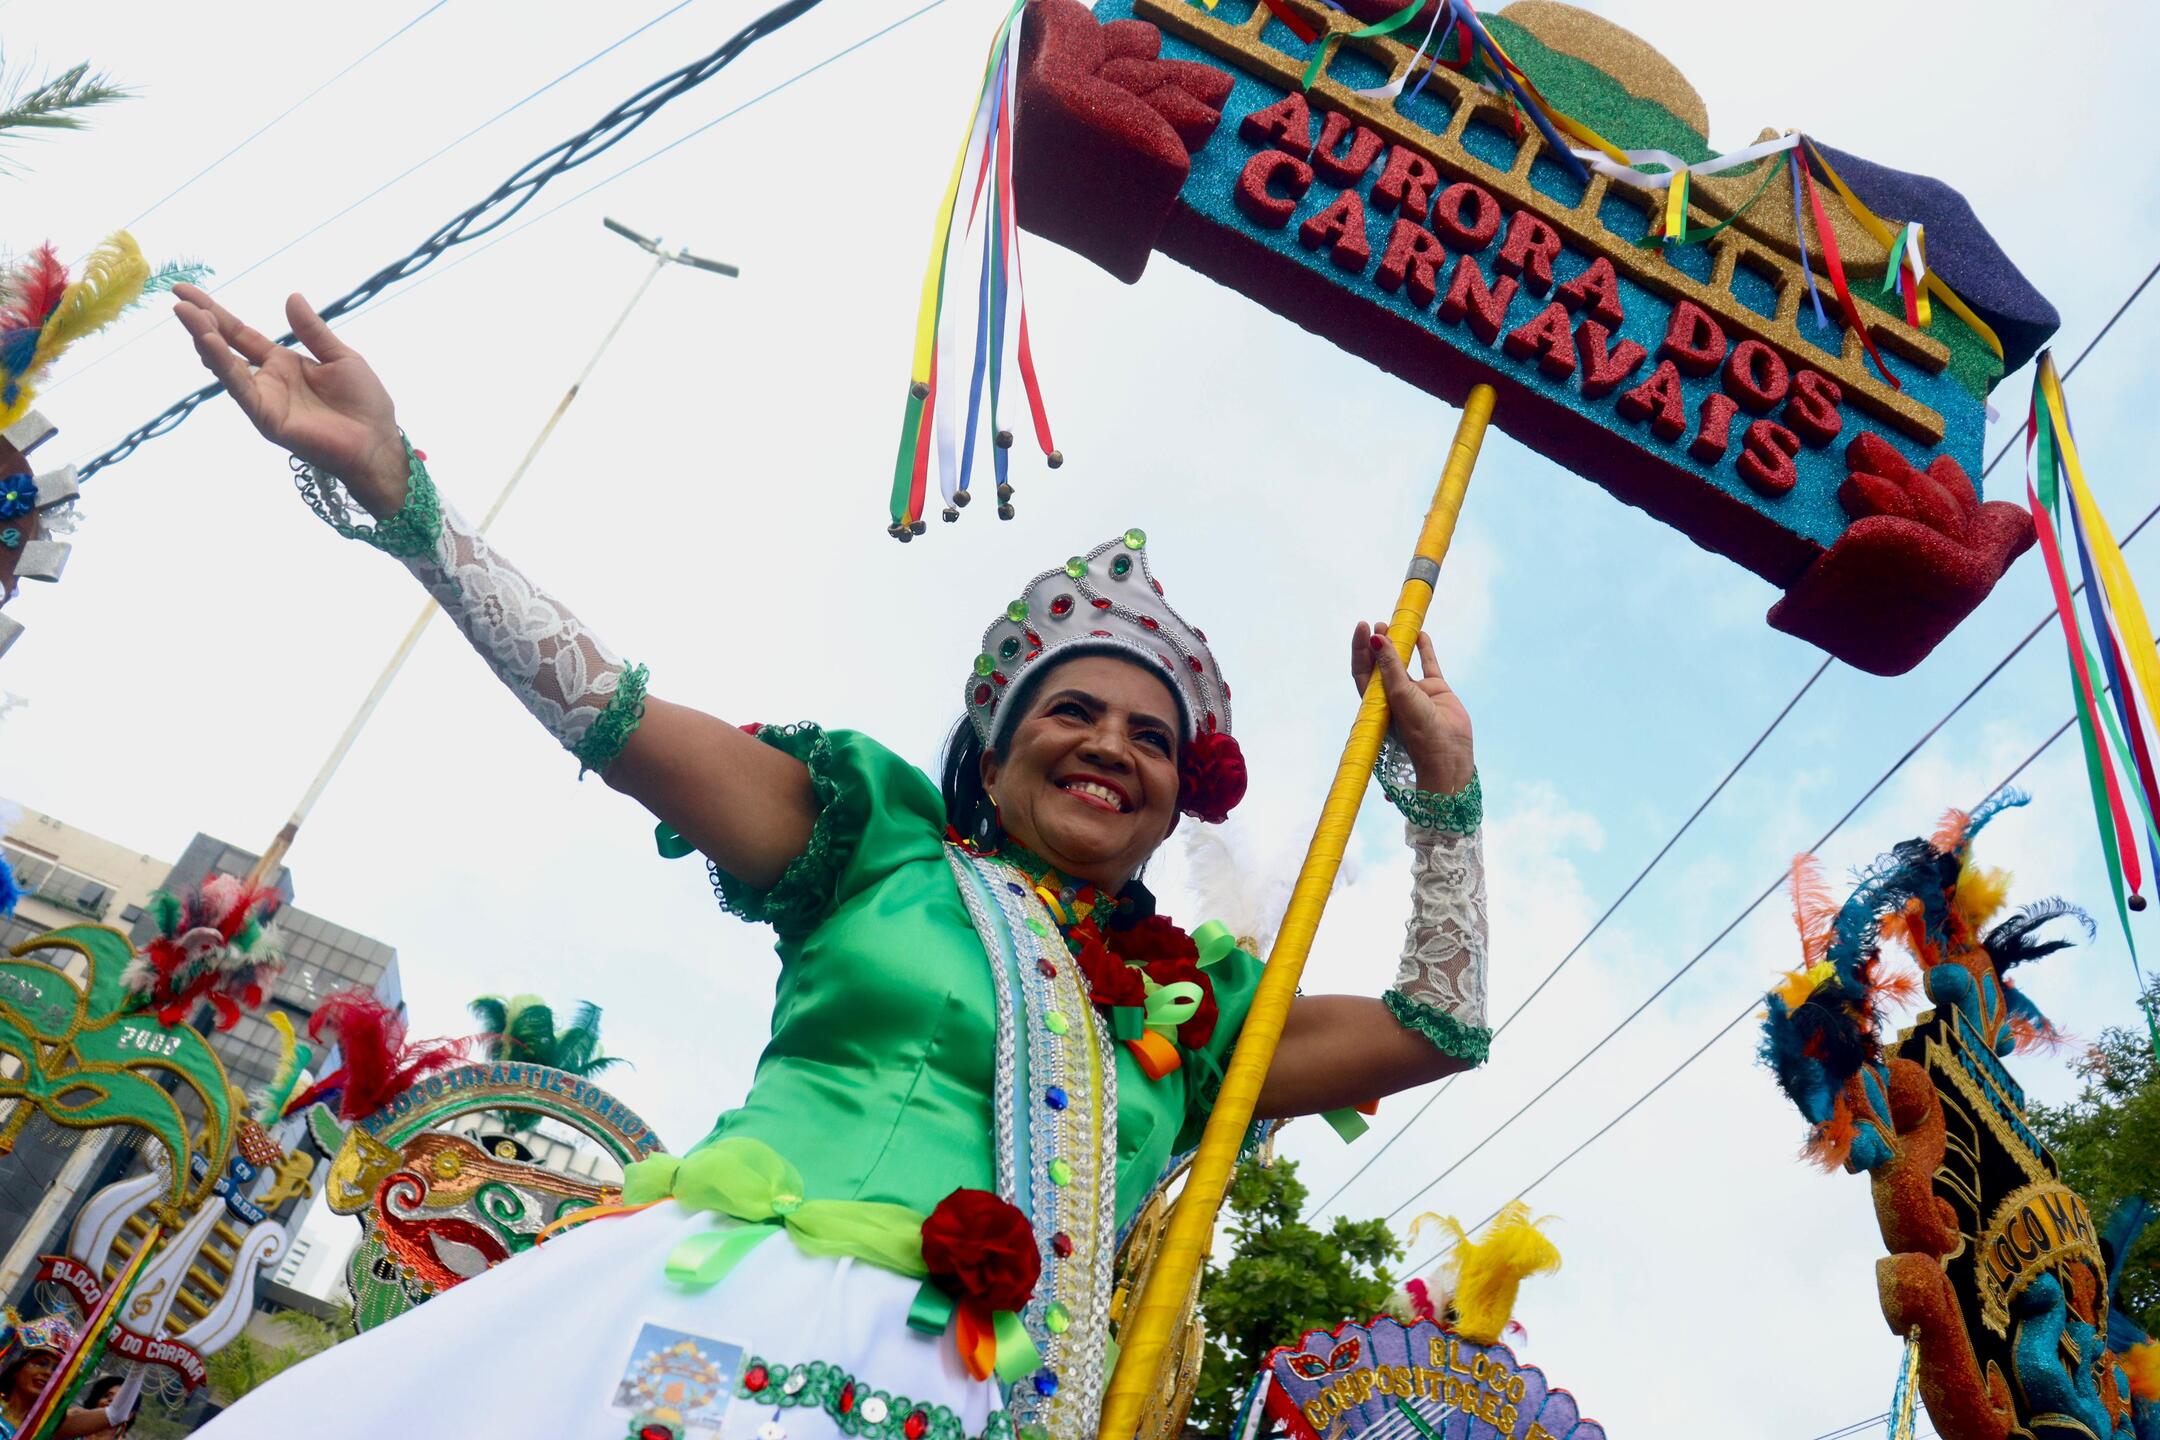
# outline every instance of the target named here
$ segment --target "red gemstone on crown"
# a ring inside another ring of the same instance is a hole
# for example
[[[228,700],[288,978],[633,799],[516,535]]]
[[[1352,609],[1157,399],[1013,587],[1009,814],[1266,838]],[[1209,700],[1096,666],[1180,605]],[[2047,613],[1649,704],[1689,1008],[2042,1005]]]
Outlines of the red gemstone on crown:
[[[928,1429],[928,1417],[926,1412],[918,1410],[910,1415],[903,1425],[903,1433],[907,1440],[922,1440]]]
[[[1159,629],[1159,624],[1151,617],[1144,615],[1137,617],[1142,626],[1152,631]]]
[[[1196,674],[1203,673],[1203,666],[1200,660],[1196,657],[1188,655],[1187,660],[1188,665],[1192,672]]]
[[[1043,642],[1040,636],[1032,630],[1027,630],[1025,634],[1029,644],[1038,652],[1042,649]]]
[[[974,704],[981,705],[988,703],[992,694],[991,686],[985,682],[975,686],[974,697]]]
[[[1009,680],[1000,672],[993,672],[991,679],[998,687],[1002,688],[1009,684]]]
[[[1074,601],[1072,596],[1067,594],[1061,594],[1053,598],[1051,605],[1051,612],[1054,617],[1062,617],[1070,613],[1074,607]]]
[[[1111,608],[1112,603],[1109,599],[1101,597],[1096,597],[1091,600],[1093,607],[1099,610],[1107,610]]]
[[[1095,630],[1090,632],[1091,638],[1113,638],[1110,632],[1103,630]]]

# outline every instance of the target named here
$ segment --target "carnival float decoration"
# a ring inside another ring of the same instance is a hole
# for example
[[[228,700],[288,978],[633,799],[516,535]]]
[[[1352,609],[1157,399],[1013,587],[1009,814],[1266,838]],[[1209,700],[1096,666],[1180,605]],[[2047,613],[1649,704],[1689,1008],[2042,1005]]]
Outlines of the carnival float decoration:
[[[1571,1392],[1550,1385],[1542,1371],[1521,1361],[1502,1337],[1522,1334],[1512,1315],[1521,1281],[1559,1268],[1560,1254],[1521,1201],[1505,1206],[1475,1240],[1453,1219],[1426,1214],[1412,1228],[1433,1222],[1456,1237],[1448,1261],[1430,1282],[1413,1280],[1388,1314],[1307,1335],[1270,1353],[1244,1403],[1232,1440],[1252,1440],[1270,1418],[1296,1440],[1604,1440],[1602,1426],[1583,1417]]]
[[[1944,1439],[2160,1440],[2160,1348],[2109,1300],[2147,1213],[2139,1199],[2102,1224],[2059,1178],[2055,1161],[2027,1123],[2024,1095],[2002,1060],[2060,1037],[2010,972],[2070,944],[2040,934],[2053,921],[2092,922],[2061,899],[2043,900],[2001,917],[2010,877],[1973,861],[1972,841],[1991,818],[2026,798],[2004,791],[1970,814],[1952,811],[1932,838],[1907,840],[1866,868],[1850,898],[1836,907],[1808,858],[1796,863],[1793,888],[1804,961],[1768,997],[1761,1056],[1809,1123],[1808,1153],[1822,1167],[1868,1174],[1888,1255],[1876,1265],[1882,1314],[1907,1347],[1893,1406],[1893,1434],[1909,1435],[1915,1394]],[[1885,1005],[1922,994],[1933,1007],[1893,1038],[1885,1033]],[[1894,950],[1909,951],[1920,973],[1899,966]]]
[[[161,1223],[172,1227],[211,1194],[233,1145],[236,1104],[223,1065],[204,1037],[183,1023],[168,1023],[153,1009],[142,965],[126,935],[103,925],[77,925],[34,937],[0,960],[0,1054],[19,1062],[12,1074],[0,1074],[0,1101],[17,1101],[0,1125],[0,1155],[9,1152],[33,1114],[66,1129],[133,1127],[154,1136],[171,1164],[157,1183],[153,1207]],[[87,969],[80,980],[66,970],[30,957],[41,950],[79,955]],[[186,1088],[191,1104],[184,1109],[166,1083]],[[213,952],[199,949],[194,963],[215,967]]]
[[[71,543],[57,537],[72,533],[80,488],[73,464],[37,473],[30,457],[58,428],[31,405],[54,363],[72,344],[108,326],[147,295],[208,274],[202,266],[177,262],[153,269],[131,236],[121,230],[95,249],[73,279],[49,243],[36,248],[0,280],[0,608],[14,597],[21,580],[58,582],[71,553]],[[0,655],[5,653],[26,627],[0,612]]]
[[[543,1236],[589,1212],[620,1202],[620,1181],[568,1172],[534,1160],[525,1140],[544,1118],[568,1128],[618,1167],[665,1152],[659,1137],[634,1112],[587,1079],[548,1066],[500,1059],[468,1064],[465,1041],[412,1042],[400,1015],[356,992],[327,1003],[310,1022],[310,1032],[334,1035],[346,1065],[291,1101],[287,1113],[304,1115],[317,1144],[332,1156],[323,1191],[331,1211],[359,1218],[364,1235],[347,1267],[358,1328],[378,1326],[461,1282],[532,1248]]]
[[[1002,514],[1012,509],[1000,377],[1011,355],[1045,451],[1051,454],[1021,284],[1016,225],[1070,248],[1131,283],[1157,250],[1453,404],[1479,383],[1496,388],[1495,422],[1526,444],[1778,586],[1770,623],[1875,674],[1909,670],[1972,609],[2033,537],[2019,506],[1982,503],[1975,487],[1989,390],[2053,333],[2057,314],[2003,255],[1961,196],[1940,181],[1879,166],[1801,132],[1767,133],[1744,149],[1713,155],[1702,100],[1652,46],[1583,10],[1532,0],[1481,16],[1460,0],[1413,4],[1309,0],[1031,0],[1001,30],[934,235],[891,513],[894,534],[920,533],[933,478],[954,520],[973,480],[978,414],[988,415]]]

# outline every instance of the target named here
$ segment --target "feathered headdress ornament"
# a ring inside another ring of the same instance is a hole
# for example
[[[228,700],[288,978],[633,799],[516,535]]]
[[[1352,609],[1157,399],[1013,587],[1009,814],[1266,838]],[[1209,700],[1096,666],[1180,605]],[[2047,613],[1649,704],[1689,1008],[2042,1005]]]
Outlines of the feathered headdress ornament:
[[[1862,870],[1851,896],[1834,911],[1813,856],[1795,860],[1792,887],[1804,962],[1769,992],[1759,1055],[1812,1127],[1808,1152],[1828,1169],[1852,1162],[1869,1169],[1882,1158],[1854,1114],[1845,1088],[1864,1068],[1882,1062],[1887,1007],[1917,1000],[1922,987],[1936,1004],[1973,996],[1984,1040],[2002,1051],[2059,1043],[2062,1037],[2009,977],[2010,969],[2072,943],[2036,938],[2035,931],[2054,919],[2072,917],[2093,933],[2085,912],[2057,898],[2040,901],[1985,929],[2004,904],[2008,875],[1973,863],[1971,842],[1996,814],[2028,802],[2024,793],[2004,790],[1971,814],[1952,810],[1932,837],[1906,840]],[[1918,964],[1918,976],[1885,956],[1885,942],[1898,942]]]
[[[153,895],[147,908],[158,931],[124,973],[123,984],[141,998],[139,1004],[155,1009],[162,1025],[181,1024],[195,1004],[207,1000],[217,1011],[217,1029],[230,1029],[244,1009],[257,1009],[264,1003],[266,986],[281,964],[263,929],[280,902],[277,893],[228,875],[214,875],[180,896],[162,890]]]
[[[1426,1278],[1410,1282],[1404,1293],[1417,1319],[1431,1319],[1477,1345],[1492,1345],[1505,1334],[1522,1335],[1522,1329],[1511,1318],[1522,1280],[1559,1270],[1562,1256],[1521,1199],[1507,1203],[1475,1241],[1454,1218],[1426,1213],[1412,1223],[1412,1239],[1426,1223],[1436,1224],[1455,1240],[1446,1263]]]
[[[49,243],[34,249],[0,285],[0,428],[12,424],[26,412],[52,363],[73,343],[109,325],[145,294],[203,274],[200,266],[170,265],[154,272],[130,234],[121,230],[93,250],[78,279],[73,280]]]
[[[369,991],[357,989],[328,996],[309,1019],[307,1031],[310,1040],[335,1042],[343,1064],[285,1104],[282,1114],[301,1113],[317,1102],[333,1106],[339,1118],[349,1122],[373,1113],[422,1078],[465,1060],[468,1042],[464,1038],[411,1041],[406,1017]]]
[[[32,1351],[64,1356],[73,1349],[77,1338],[75,1327],[64,1316],[55,1314],[24,1322],[12,1307],[0,1312],[0,1365],[10,1365]]]

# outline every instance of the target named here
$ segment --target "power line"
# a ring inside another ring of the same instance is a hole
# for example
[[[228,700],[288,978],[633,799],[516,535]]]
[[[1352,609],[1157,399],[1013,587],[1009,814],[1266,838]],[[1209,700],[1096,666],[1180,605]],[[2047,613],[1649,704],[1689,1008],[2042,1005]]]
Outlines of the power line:
[[[619,48],[697,1],[677,0],[671,6],[424,157],[238,271],[205,288],[213,293],[230,287],[357,210]],[[125,341],[110,348],[89,363],[76,367],[59,382],[47,387],[47,395],[76,380],[160,330],[157,326],[142,326]]]
[[[1669,1073],[1654,1084],[1646,1092],[1535,1179],[1509,1197],[1510,1201],[1522,1198],[1615,1127],[1698,1059],[1741,1022],[1758,1012],[1763,1002],[1759,995],[1751,995],[1747,1005]],[[2077,722],[2074,715],[2056,729],[1970,809],[1975,810],[2010,786]],[[1751,903],[1725,932],[1721,932],[1720,939],[1756,908],[1782,885],[1782,881]],[[1508,1202],[1503,1202],[1503,1207],[1497,1207],[1482,1220],[1476,1229],[1490,1222]],[[1438,1258],[1441,1252],[1436,1252],[1410,1268],[1414,1271]],[[2160,505],[2146,516],[2147,521],[2160,512]]]
[[[1833,662],[1827,656],[1738,760],[1730,768],[1679,827],[1559,961],[1493,1031],[1495,1040],[1527,1009],[1657,867],[1768,740]],[[1364,1174],[1430,1110],[1464,1072],[1456,1072],[1439,1085],[1411,1117],[1382,1143],[1368,1159],[1327,1197],[1306,1213],[1308,1222],[1327,1208]]]
[[[447,274],[605,187],[822,69],[871,44],[945,4],[948,0],[930,0],[919,8],[848,45],[633,162],[496,235],[403,289],[383,296],[360,313],[370,316],[427,284]]]
[[[1763,733],[1636,877],[1582,937],[1494,1032],[1496,1038],[1533,1001],[1660,862],[1709,805],[1778,728],[1825,671],[1831,662],[1827,659],[1799,688]],[[1818,849],[1923,746],[2010,663],[2054,618],[2052,614],[2044,616],[1981,680],[1896,761],[1812,849]],[[1445,1080],[1414,1114],[1324,1201],[1306,1214],[1308,1219],[1326,1209],[1354,1183],[1445,1094],[1462,1072]],[[1518,1117],[1533,1106],[1645,1009],[1730,933],[1731,925],[1677,972],[1632,1014],[1550,1085],[1516,1113]],[[2156,262],[2080,351],[2062,375],[2066,382],[2160,273],[2160,262]],[[1495,1137],[1489,1134],[1480,1144],[1386,1217],[1392,1219]],[[2016,444],[2014,433],[1988,462],[1975,485],[1976,495],[1981,492],[1983,483]],[[2133,539],[2160,511],[2157,505],[2124,538],[2123,545]],[[1782,878],[1743,912],[1741,920],[1782,884]]]
[[[122,228],[130,229],[245,149],[256,140],[406,33],[448,4],[451,0],[436,0],[431,5],[244,138],[228,150],[127,222]]]
[[[654,81],[585,128],[523,166],[487,196],[459,214],[405,256],[385,266],[319,312],[326,323],[348,313],[391,286],[428,267],[446,251],[496,231],[520,211],[553,179],[586,163],[620,143],[666,105],[712,78],[751,46],[816,7],[822,0],[786,0],[744,27],[713,52]],[[81,480],[129,457],[143,443],[173,430],[204,402],[222,391],[222,385],[210,384],[181,399],[79,469]],[[290,346],[294,337],[288,332],[275,343]]]

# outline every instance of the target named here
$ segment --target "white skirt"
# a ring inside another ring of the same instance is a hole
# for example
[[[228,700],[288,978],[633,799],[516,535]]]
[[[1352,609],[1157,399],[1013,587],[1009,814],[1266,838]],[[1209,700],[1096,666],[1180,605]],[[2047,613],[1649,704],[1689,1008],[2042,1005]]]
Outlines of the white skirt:
[[[249,1394],[205,1428],[212,1440],[382,1440],[386,1437],[560,1437],[564,1440],[624,1440],[640,1412],[681,1422],[686,1440],[959,1440],[975,1440],[1001,1405],[998,1384],[969,1377],[950,1338],[912,1331],[905,1319],[920,1282],[853,1259],[808,1257],[780,1232],[751,1251],[719,1284],[700,1291],[667,1280],[663,1264],[678,1241],[695,1231],[734,1223],[667,1204],[587,1223],[450,1290],[407,1314],[310,1359]],[[735,1382],[746,1366],[764,1366],[762,1392],[737,1399]],[[959,1419],[959,1430],[936,1423],[938,1406]],[[818,1361],[830,1369],[796,1375]]]

